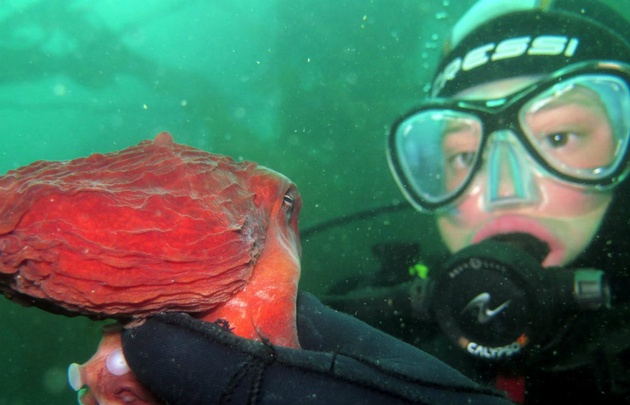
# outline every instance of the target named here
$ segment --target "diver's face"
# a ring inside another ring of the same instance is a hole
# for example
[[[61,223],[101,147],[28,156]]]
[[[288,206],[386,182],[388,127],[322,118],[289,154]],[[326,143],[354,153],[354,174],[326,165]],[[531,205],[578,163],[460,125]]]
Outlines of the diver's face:
[[[498,234],[509,233],[525,233],[530,234],[549,244],[550,252],[542,264],[545,266],[562,266],[574,260],[591,242],[612,199],[612,191],[588,190],[559,181],[537,170],[531,170],[528,176],[535,198],[530,201],[515,200],[519,203],[509,203],[511,195],[517,192],[512,176],[501,172],[510,169],[500,165],[499,171],[480,170],[466,194],[452,210],[438,214],[437,219],[438,228],[448,248],[453,252]],[[457,95],[461,98],[478,99],[487,99],[505,96],[533,82],[533,77],[499,81],[479,86]],[[493,204],[487,199],[489,182],[493,182],[494,192],[509,202],[501,204]],[[550,111],[544,119],[553,120],[554,111]],[[528,153],[523,149],[519,149],[524,154]]]

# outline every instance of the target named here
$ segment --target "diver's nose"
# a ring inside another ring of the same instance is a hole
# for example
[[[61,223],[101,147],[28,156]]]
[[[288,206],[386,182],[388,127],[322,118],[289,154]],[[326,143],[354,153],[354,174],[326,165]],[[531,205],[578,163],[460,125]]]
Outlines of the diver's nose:
[[[489,140],[487,155],[485,159],[486,185],[486,203],[489,209],[508,208],[531,204],[538,201],[538,194],[533,173],[533,162],[527,158],[527,152],[512,132],[508,130],[501,130],[492,134]]]

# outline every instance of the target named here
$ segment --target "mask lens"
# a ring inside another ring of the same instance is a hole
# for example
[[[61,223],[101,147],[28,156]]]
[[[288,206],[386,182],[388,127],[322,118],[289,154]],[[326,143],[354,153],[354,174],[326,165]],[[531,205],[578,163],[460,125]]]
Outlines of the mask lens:
[[[444,201],[458,193],[467,183],[479,157],[482,129],[482,124],[476,116],[452,110],[434,109],[419,112],[402,121],[395,131],[395,148],[399,161],[399,178],[404,178],[411,192],[429,204],[436,204]]]
[[[608,176],[618,168],[627,147],[630,130],[630,94],[627,83],[618,77],[607,75],[583,75],[559,83],[541,93],[524,105],[519,114],[521,125],[532,146],[549,166],[559,172],[573,178],[589,180],[600,179]]]

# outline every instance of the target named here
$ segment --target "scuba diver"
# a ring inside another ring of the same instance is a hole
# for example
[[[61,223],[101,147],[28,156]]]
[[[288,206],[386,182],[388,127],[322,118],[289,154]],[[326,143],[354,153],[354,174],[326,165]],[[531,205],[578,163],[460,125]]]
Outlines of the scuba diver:
[[[627,235],[630,186],[627,182],[630,134],[630,46],[623,36],[630,26],[625,19],[598,1],[481,0],[456,24],[432,83],[430,98],[394,123],[387,141],[387,154],[394,177],[408,201],[419,211],[432,213],[450,255],[425,261],[412,280],[377,290],[369,299],[358,290],[321,298],[325,303],[353,317],[327,307],[305,292],[298,297],[298,334],[303,350],[280,348],[241,339],[219,328],[180,314],[161,314],[123,333],[124,355],[138,379],[169,404],[216,403],[420,403],[424,404],[509,403],[498,392],[505,392],[514,403],[547,404],[550,398],[562,398],[565,403],[627,403],[630,399],[630,323],[628,259],[630,240]]]

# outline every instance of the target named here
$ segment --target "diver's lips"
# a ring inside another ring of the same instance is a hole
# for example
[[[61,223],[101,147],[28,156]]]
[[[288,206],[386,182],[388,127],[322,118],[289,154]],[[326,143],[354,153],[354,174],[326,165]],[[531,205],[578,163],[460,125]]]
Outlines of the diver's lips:
[[[537,221],[527,217],[519,216],[503,216],[492,221],[480,229],[473,237],[473,243],[477,243],[481,241],[497,235],[509,233],[526,233],[535,237],[548,244],[550,250],[549,254],[543,263],[545,265],[557,265],[564,254],[564,247],[554,236],[550,231],[543,226]]]

